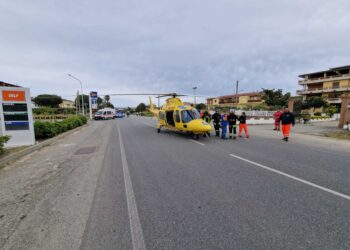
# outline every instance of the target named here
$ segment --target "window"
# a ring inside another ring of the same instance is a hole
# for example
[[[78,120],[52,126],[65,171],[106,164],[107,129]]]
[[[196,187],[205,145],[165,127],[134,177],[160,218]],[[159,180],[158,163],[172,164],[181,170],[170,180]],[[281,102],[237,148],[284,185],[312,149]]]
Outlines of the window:
[[[334,89],[339,88],[339,82],[333,82],[332,86]]]
[[[165,118],[165,116],[164,112],[160,112],[159,114],[159,118],[162,120],[166,119]]]
[[[185,110],[181,111],[181,118],[183,123],[187,123],[195,119],[199,119],[200,117],[200,116],[197,110],[193,109],[194,110]]]
[[[180,114],[178,110],[175,112],[175,120],[177,123],[181,122],[180,119]]]

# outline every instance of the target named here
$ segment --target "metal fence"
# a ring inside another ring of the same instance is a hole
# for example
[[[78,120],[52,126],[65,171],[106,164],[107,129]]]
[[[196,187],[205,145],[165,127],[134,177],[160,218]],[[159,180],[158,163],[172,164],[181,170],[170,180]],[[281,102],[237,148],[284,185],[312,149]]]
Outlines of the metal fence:
[[[235,113],[237,115],[241,115],[243,111],[244,112],[245,112],[247,116],[252,117],[273,117],[273,114],[277,111],[263,111],[251,110],[247,111],[243,110],[236,110]]]

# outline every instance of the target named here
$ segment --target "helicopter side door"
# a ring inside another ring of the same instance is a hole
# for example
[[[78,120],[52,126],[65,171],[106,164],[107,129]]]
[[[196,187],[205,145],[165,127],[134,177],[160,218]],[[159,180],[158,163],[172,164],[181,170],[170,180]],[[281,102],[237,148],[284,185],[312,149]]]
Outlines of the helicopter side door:
[[[159,114],[159,123],[161,126],[165,126],[166,125],[165,112],[164,111],[160,111]]]
[[[180,110],[176,110],[175,109],[174,114],[175,128],[179,130],[184,130],[183,124],[181,120]]]

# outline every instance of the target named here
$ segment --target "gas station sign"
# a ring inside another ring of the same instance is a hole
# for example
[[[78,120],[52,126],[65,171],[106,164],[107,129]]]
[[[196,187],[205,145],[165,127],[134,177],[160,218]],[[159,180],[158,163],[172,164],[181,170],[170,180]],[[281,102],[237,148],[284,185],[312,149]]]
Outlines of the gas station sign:
[[[16,146],[31,145],[35,144],[34,128],[33,123],[31,103],[29,90],[28,88],[6,87],[0,87],[0,102],[1,134],[12,136],[6,146]]]
[[[98,97],[97,92],[90,92],[91,103],[91,107],[93,110],[97,110],[98,109],[98,105],[97,103]]]

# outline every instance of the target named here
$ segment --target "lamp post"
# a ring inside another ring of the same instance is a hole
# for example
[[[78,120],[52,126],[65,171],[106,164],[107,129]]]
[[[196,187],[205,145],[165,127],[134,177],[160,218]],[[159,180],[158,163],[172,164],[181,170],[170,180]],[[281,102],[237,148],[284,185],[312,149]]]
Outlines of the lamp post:
[[[193,87],[194,101],[194,106],[196,106],[196,91],[197,87]]]
[[[76,80],[80,83],[82,96],[81,95],[82,105],[82,112],[85,117],[84,99],[83,86],[81,81],[77,78],[74,76],[70,74],[68,74],[68,76]]]
[[[236,84],[236,108],[237,110],[239,100],[238,93],[238,88],[239,82],[237,79]]]

